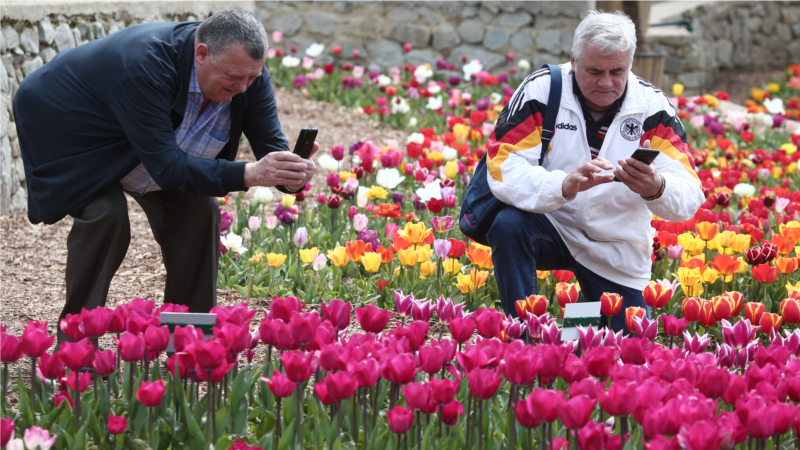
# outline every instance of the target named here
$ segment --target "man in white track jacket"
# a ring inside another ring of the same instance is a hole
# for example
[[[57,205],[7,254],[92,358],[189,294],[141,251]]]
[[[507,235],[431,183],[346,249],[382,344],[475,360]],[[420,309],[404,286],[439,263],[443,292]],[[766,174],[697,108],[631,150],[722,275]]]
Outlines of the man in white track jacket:
[[[504,109],[487,143],[488,184],[494,195],[508,205],[497,216],[487,237],[492,248],[501,300],[507,313],[515,314],[514,302],[538,292],[536,270],[570,270],[574,272],[587,301],[598,301],[604,291],[623,295],[622,311],[611,320],[614,330],[625,329],[624,310],[631,306],[645,307],[642,291],[651,278],[652,229],[650,223],[654,215],[673,222],[690,219],[705,200],[689,151],[685,131],[665,93],[630,71],[636,45],[635,26],[626,15],[591,12],[576,29],[570,63],[562,65],[562,93],[554,138],[540,167],[541,133],[550,87],[550,74],[547,68],[533,73],[522,83]],[[630,157],[639,146],[661,151],[651,166]]]

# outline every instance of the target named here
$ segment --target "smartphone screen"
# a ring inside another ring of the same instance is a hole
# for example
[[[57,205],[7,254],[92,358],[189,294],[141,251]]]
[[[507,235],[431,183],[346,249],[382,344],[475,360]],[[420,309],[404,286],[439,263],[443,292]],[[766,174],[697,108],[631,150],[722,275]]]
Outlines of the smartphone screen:
[[[304,159],[308,159],[311,153],[318,131],[317,129],[309,128],[305,128],[301,130],[293,152]]]

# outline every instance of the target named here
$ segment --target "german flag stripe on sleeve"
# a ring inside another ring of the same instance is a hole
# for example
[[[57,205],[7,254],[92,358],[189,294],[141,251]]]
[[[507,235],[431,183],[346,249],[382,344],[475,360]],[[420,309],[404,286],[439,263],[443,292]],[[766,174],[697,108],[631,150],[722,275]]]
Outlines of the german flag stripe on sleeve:
[[[640,140],[640,144],[649,139],[651,148],[656,149],[673,159],[681,163],[688,172],[694,177],[699,180],[695,170],[694,162],[688,147],[687,138],[683,127],[678,118],[665,111],[659,111],[659,112],[647,118],[643,125],[644,132]]]
[[[508,119],[506,109],[502,112],[497,124],[487,140],[487,168],[492,179],[503,182],[500,167],[512,152],[532,149],[541,143],[541,132],[546,106],[536,100],[530,100],[524,104],[514,116]]]

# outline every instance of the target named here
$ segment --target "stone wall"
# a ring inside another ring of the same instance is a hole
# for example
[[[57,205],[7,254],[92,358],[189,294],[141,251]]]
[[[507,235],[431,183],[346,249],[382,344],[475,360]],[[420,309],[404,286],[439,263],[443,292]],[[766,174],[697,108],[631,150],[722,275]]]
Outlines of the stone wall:
[[[462,56],[472,59],[479,59],[487,70],[507,69],[512,63],[507,60],[508,53],[514,53],[516,57],[528,59],[535,68],[545,63],[562,62],[567,61],[575,29],[592,2],[474,2],[257,2],[257,13],[269,31],[278,30],[284,32],[284,41],[275,46],[286,49],[293,45],[298,46],[298,54],[302,55],[305,48],[313,42],[324,43],[328,49],[337,44],[342,47],[342,59],[351,59],[353,50],[359,50],[361,60],[379,67],[399,66],[405,63],[416,65],[426,62],[433,64],[439,58],[460,66]],[[403,49],[405,43],[411,44],[413,49],[406,54]],[[324,63],[334,59],[329,55],[322,58]]]
[[[669,88],[675,81],[684,84],[689,94],[698,93],[704,83],[709,85],[723,70],[769,67],[784,67],[788,64],[800,63],[800,2],[794,1],[764,2],[720,2],[703,5],[681,14],[691,20],[694,27],[693,33],[682,33],[669,36],[654,36],[649,38],[654,50],[667,51],[664,87]]]
[[[105,36],[130,25],[147,22],[167,21],[203,20],[215,11],[228,7],[240,7],[255,11],[254,2],[229,1],[160,3],[156,2],[100,3],[23,3],[11,1],[3,5],[0,27],[0,138],[0,214],[27,208],[27,192],[25,182],[25,175],[13,113],[12,103],[19,84],[24,78],[50,60],[59,52]]]

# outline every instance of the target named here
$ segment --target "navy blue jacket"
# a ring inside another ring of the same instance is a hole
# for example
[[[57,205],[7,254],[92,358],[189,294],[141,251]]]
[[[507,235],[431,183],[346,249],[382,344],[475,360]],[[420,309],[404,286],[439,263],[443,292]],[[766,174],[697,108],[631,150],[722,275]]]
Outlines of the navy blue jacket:
[[[177,146],[174,131],[182,121],[187,101],[189,80],[194,58],[194,34],[200,22],[180,23],[154,23],[131,26],[104,38],[62,52],[22,81],[14,102],[16,122],[28,188],[28,215],[32,223],[53,223],[91,203],[141,163],[161,188],[168,191],[181,190],[203,196],[223,196],[230,192],[244,190],[244,162],[235,162],[240,136],[245,133],[258,160],[270,152],[288,150],[288,143],[281,129],[273,90],[267,67],[245,92],[232,98],[230,139],[216,159],[205,159],[188,155]],[[278,190],[290,192],[281,185]]]

